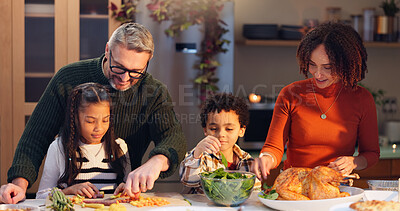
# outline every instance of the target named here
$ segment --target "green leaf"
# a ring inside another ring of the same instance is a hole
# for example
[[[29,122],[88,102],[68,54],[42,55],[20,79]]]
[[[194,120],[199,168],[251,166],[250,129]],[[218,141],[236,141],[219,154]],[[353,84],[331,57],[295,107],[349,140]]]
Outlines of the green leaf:
[[[272,188],[272,186],[268,186],[267,183],[264,183],[263,185],[263,189],[267,190]]]
[[[226,158],[222,152],[220,152],[222,161],[223,165],[224,163],[225,168],[228,168],[228,163]]]
[[[276,191],[277,190],[272,190],[268,193],[266,193],[262,192],[262,195],[259,196],[262,198],[271,200],[275,200],[277,199],[279,195]]]

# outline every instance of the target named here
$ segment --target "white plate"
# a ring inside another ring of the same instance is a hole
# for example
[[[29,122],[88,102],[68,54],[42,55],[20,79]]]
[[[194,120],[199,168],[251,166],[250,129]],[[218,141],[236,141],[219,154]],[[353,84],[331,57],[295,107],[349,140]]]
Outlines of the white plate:
[[[17,204],[0,204],[0,210],[15,209],[29,209],[31,211],[38,211],[40,210],[39,207],[25,205]]]
[[[364,201],[371,200],[391,201],[398,201],[398,192],[396,191],[391,191],[373,190],[365,190],[363,199]]]
[[[165,207],[161,207],[148,210],[151,211],[221,211],[224,209],[213,208],[209,207],[195,206],[173,206],[167,207],[167,206]]]
[[[345,203],[332,206],[329,210],[332,211],[354,211],[354,210],[350,208],[350,205],[355,202],[347,202],[349,203]]]
[[[383,191],[369,190],[365,190],[363,199],[364,201],[369,200],[391,201],[398,201],[398,192],[396,191]],[[341,204],[331,207],[330,211],[354,211],[354,210],[350,208],[350,205],[355,202],[349,202],[347,203]]]
[[[320,211],[325,210],[329,210],[329,208],[335,205],[344,203],[349,202],[354,202],[358,201],[362,198],[364,194],[364,190],[356,187],[341,186],[339,190],[347,192],[351,195],[347,197],[318,200],[295,201],[281,200],[271,200],[262,198],[259,196],[263,193],[260,192],[258,195],[258,198],[262,203],[271,208],[279,210],[318,210]]]

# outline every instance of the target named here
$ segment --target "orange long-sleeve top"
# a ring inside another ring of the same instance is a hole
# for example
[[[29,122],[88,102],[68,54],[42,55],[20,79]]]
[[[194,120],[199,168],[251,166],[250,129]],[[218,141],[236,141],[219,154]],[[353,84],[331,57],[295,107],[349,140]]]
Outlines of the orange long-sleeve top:
[[[340,156],[353,156],[357,145],[359,154],[367,159],[367,168],[377,163],[379,159],[380,153],[378,138],[377,116],[374,100],[370,92],[363,87],[359,87],[355,90],[347,87],[343,87],[341,82],[333,84],[326,88],[322,89],[318,88],[312,78],[293,83],[283,88],[278,97],[275,105],[272,120],[266,140],[261,152],[267,152],[273,155],[277,161],[277,166],[281,162],[284,151],[284,146],[287,145],[287,158],[284,162],[284,169],[292,167],[308,167],[312,168],[319,165],[327,165]],[[327,119],[321,119],[321,110],[326,113]],[[315,92],[314,96],[313,87]]]

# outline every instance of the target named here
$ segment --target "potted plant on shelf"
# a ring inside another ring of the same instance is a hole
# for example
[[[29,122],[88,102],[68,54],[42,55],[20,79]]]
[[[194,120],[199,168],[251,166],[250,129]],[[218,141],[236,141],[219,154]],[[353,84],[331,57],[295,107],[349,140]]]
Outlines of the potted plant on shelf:
[[[396,15],[400,10],[400,9],[395,1],[396,0],[386,0],[381,3],[379,7],[383,9],[384,12],[384,16],[377,16],[377,33],[376,40],[379,41],[385,41],[392,42],[397,41],[398,32],[395,26],[396,26],[399,20],[396,16]]]
[[[111,11],[111,16],[114,18],[122,24],[128,22],[135,22],[135,16],[137,5],[139,0],[125,0],[120,9],[113,3],[110,4],[109,8]]]
[[[207,95],[219,90],[217,83],[220,80],[214,75],[220,65],[216,58],[219,53],[228,51],[224,47],[225,43],[229,45],[230,41],[223,38],[223,35],[229,31],[225,28],[226,24],[220,19],[220,13],[224,6],[224,3],[230,0],[151,0],[147,7],[151,12],[152,19],[160,23],[168,20],[172,22],[165,32],[167,36],[174,37],[178,36],[183,31],[194,25],[204,24],[204,38],[201,43],[201,48],[198,54],[200,61],[195,66],[198,71],[198,75],[194,80],[195,85],[198,85],[199,89],[199,98],[201,101],[205,100]]]
[[[393,17],[400,11],[400,10],[399,6],[398,8],[396,2],[393,0],[385,0],[385,1],[381,3],[380,7],[383,9],[386,16]]]

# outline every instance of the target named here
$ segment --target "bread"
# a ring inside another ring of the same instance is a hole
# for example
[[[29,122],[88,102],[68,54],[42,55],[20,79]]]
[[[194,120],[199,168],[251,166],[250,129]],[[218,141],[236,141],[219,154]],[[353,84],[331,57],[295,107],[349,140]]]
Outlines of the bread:
[[[400,211],[400,203],[392,201],[387,201],[371,200],[373,201],[356,202],[351,204],[350,207],[351,208],[358,211],[396,211],[396,210]]]

